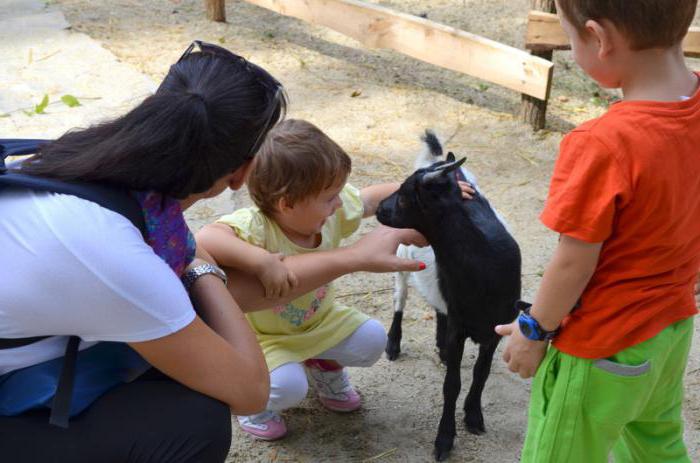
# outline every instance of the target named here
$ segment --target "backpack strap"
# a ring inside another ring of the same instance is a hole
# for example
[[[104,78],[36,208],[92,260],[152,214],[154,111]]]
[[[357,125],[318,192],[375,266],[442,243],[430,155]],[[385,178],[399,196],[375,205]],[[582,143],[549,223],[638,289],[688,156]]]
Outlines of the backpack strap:
[[[63,428],[68,428],[72,395],[75,378],[75,369],[80,338],[77,336],[70,336],[68,340],[64,356],[64,360],[51,407],[51,411],[49,419],[49,423]]]
[[[0,194],[4,188],[25,188],[42,191],[72,195],[95,203],[122,215],[131,221],[141,232],[143,236],[147,237],[147,230],[141,206],[125,189],[85,182],[68,182],[47,178],[28,175],[8,170],[5,164],[5,157],[36,153],[40,146],[51,141],[40,139],[0,139]],[[58,384],[51,408],[50,423],[64,428],[68,427],[69,415],[75,375],[75,367],[80,337],[70,336],[67,344]],[[28,338],[0,339],[0,349],[16,348],[34,343],[51,336],[41,336]]]
[[[36,153],[42,145],[51,142],[51,140],[41,139],[0,139],[0,189],[6,187],[18,187],[50,192],[73,195],[86,200],[96,203],[101,206],[121,214],[131,221],[141,232],[143,236],[148,236],[142,210],[137,201],[124,189],[112,186],[86,182],[66,182],[54,179],[28,175],[15,171],[8,171],[4,160],[9,156],[16,156]]]

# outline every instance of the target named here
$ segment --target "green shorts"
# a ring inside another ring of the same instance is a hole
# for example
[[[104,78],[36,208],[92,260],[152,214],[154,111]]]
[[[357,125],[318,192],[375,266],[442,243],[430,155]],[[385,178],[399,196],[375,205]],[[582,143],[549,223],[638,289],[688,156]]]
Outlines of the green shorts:
[[[683,422],[681,412],[683,397],[683,378],[693,333],[693,317],[670,326],[651,339],[622,351],[607,359],[593,360],[574,357],[550,347],[533,381],[526,438],[521,458],[521,463],[607,463],[611,450],[616,462],[645,463],[690,462],[683,439]]]

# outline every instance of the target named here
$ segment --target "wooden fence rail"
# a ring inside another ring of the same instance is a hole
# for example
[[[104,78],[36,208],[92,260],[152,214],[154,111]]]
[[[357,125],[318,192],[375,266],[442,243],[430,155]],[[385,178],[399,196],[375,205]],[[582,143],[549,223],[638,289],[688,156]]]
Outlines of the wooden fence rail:
[[[294,17],[312,24],[324,26],[353,38],[368,47],[390,49],[429,63],[479,78],[505,87],[541,100],[547,100],[549,93],[553,66],[551,62],[532,55],[525,51],[467,32],[426,19],[392,10],[381,6],[357,0],[244,0],[250,3],[286,16]],[[206,0],[208,12],[222,12],[223,0]],[[225,20],[225,15],[218,14],[219,20]],[[215,19],[214,14],[209,14],[210,19]]]
[[[540,11],[530,11],[528,17],[528,22],[525,48],[533,51],[556,50],[563,50],[570,49],[569,40],[559,22],[557,15],[547,13]],[[700,28],[696,27],[691,27],[683,43],[684,55],[691,57],[700,57]]]

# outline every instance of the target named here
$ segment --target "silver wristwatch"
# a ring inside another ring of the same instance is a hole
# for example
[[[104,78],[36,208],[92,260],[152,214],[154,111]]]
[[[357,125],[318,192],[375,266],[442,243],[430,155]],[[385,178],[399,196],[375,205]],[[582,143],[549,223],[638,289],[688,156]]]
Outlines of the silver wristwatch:
[[[208,274],[213,274],[220,278],[226,286],[227,281],[227,277],[224,271],[220,268],[209,263],[203,263],[188,270],[182,275],[181,280],[185,288],[188,292],[196,280],[202,276]]]

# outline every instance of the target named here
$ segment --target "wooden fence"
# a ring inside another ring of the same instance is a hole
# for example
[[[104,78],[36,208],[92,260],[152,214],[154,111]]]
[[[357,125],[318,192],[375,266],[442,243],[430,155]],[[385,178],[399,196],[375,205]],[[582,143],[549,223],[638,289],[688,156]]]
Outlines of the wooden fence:
[[[324,26],[355,39],[367,47],[390,49],[423,61],[472,76],[513,90],[539,101],[547,101],[551,85],[553,65],[550,61],[532,55],[525,51],[467,32],[423,18],[395,11],[388,8],[357,0],[244,0],[250,3],[286,16],[294,17],[312,24]],[[208,18],[218,21],[225,21],[225,0],[206,0]]]

